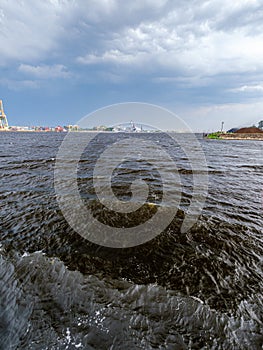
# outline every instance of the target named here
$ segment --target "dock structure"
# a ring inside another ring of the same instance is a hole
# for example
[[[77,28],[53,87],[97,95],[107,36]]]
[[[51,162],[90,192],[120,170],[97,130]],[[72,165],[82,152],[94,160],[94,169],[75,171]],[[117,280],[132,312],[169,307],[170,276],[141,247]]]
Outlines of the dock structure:
[[[0,129],[8,129],[8,123],[7,118],[4,112],[3,105],[2,99],[1,101],[0,99]]]

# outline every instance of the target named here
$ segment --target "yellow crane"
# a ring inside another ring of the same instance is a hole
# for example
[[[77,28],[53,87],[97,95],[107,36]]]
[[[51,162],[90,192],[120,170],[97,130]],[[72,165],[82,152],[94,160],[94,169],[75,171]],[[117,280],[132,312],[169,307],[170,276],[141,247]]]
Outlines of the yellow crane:
[[[7,118],[4,112],[3,105],[3,103],[1,99],[0,101],[0,129],[7,129],[8,127],[8,123]]]

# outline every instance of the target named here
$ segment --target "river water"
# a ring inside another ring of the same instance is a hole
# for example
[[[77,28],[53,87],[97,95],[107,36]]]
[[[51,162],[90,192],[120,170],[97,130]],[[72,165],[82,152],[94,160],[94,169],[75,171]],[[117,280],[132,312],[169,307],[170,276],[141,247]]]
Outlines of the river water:
[[[263,341],[263,239],[262,235],[263,167],[263,143],[259,141],[224,141],[199,139],[206,158],[209,178],[208,193],[202,214],[189,232],[181,234],[180,227],[192,197],[193,172],[187,158],[178,145],[172,145],[162,134],[154,133],[135,136],[142,140],[148,139],[156,142],[169,152],[178,167],[182,186],[182,195],[178,211],[174,219],[161,235],[139,246],[122,249],[109,248],[89,242],[73,230],[65,219],[57,202],[54,187],[54,171],[57,152],[65,134],[55,133],[22,133],[2,132],[0,153],[1,181],[0,227],[1,231],[0,266],[0,349],[262,349]],[[82,157],[78,171],[78,185],[83,201],[90,206],[98,219],[116,227],[133,226],[146,221],[151,214],[152,206],[146,207],[134,216],[112,215],[98,200],[92,184],[92,172],[99,153],[117,138],[128,137],[109,133],[99,135]],[[116,171],[113,181],[114,193],[121,198],[131,198],[129,185],[138,175],[149,181],[149,202],[156,200],[156,205],[162,200],[162,189],[158,172],[148,161],[140,161],[139,166],[135,161],[122,164]],[[177,135],[180,144],[192,142],[186,135]],[[138,141],[138,153],[144,149]]]

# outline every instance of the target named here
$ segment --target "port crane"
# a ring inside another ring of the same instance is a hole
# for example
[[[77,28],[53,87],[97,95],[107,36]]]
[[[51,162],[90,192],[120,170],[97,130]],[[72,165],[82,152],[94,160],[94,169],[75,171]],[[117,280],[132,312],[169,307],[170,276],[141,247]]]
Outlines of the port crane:
[[[4,112],[3,105],[3,103],[1,99],[0,101],[0,129],[7,129],[8,127],[8,123],[7,118]]]

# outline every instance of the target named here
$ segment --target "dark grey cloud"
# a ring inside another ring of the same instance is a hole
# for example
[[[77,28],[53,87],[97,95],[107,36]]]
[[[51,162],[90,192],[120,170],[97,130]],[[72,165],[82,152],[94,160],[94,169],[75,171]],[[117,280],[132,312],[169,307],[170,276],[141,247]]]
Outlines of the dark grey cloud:
[[[168,98],[173,99],[173,93],[185,103],[189,99],[195,103],[223,104],[233,102],[238,103],[255,101],[262,97],[263,73],[263,3],[258,0],[187,0],[136,0],[132,1],[114,0],[91,0],[87,1],[67,0],[31,0],[15,2],[0,0],[0,66],[6,71],[0,80],[0,84],[13,90],[38,89],[48,84],[48,80],[65,82],[79,87],[86,84],[101,86],[107,83],[117,94],[126,83],[125,97],[129,95],[129,88],[136,90],[138,85],[146,91],[140,96],[150,98],[150,94],[161,96],[168,104]],[[158,88],[163,92],[158,94]]]

